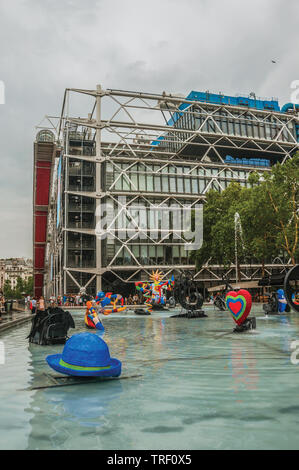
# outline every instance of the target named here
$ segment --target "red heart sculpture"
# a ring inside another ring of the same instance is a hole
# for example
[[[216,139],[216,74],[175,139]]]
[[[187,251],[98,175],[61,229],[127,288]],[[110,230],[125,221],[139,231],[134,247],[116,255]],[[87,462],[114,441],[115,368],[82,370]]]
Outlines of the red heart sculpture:
[[[252,304],[252,298],[250,293],[247,290],[241,289],[237,292],[233,291],[228,292],[226,296],[225,301],[227,307],[230,311],[235,322],[240,325],[245,321],[249,314],[251,310]]]

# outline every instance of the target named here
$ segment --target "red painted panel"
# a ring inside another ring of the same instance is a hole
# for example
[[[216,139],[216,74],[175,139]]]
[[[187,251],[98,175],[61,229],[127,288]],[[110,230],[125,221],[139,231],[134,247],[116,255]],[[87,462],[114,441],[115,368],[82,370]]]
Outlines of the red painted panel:
[[[45,249],[45,245],[36,245],[38,246],[34,246],[34,269],[43,269],[44,267],[44,261]]]
[[[40,297],[42,294],[43,282],[43,278],[44,278],[43,274],[35,274],[34,277],[34,294],[36,297]]]
[[[47,212],[42,212],[40,211],[35,213],[35,236],[34,238],[35,242],[45,242],[46,240],[47,217]]]
[[[37,167],[36,170],[36,193],[35,204],[38,205],[48,205],[49,197],[49,191],[50,177],[51,169],[49,168],[45,168]]]
[[[39,167],[50,168],[51,166],[51,162],[49,161],[37,161],[36,166],[38,169]]]
[[[51,159],[49,157],[49,161],[41,160],[35,160],[35,177],[34,188],[35,188],[34,201],[34,270],[38,272],[34,272],[34,293],[36,297],[40,297],[42,294],[44,278],[43,269],[44,271],[45,256],[47,221],[49,197],[51,170],[52,166]],[[36,211],[36,206],[47,206],[46,211]]]

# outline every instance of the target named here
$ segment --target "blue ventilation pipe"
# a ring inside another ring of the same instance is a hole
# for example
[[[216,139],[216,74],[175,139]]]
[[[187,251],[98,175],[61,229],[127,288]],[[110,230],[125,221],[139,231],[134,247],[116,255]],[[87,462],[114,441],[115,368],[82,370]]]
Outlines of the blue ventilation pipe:
[[[299,111],[299,104],[289,103],[285,104],[281,109],[281,113],[285,113],[289,110],[295,110]]]

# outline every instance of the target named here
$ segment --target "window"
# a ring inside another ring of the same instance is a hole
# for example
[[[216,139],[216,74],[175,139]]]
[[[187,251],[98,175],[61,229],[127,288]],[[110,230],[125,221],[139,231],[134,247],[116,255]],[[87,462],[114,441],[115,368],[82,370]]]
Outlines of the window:
[[[192,178],[192,193],[194,194],[198,194],[199,190],[198,192],[198,180],[194,178]]]
[[[151,175],[147,175],[147,191],[153,192],[154,191],[153,180],[153,176]]]
[[[168,179],[168,177],[166,176],[162,176],[162,191],[165,192],[169,192]]]
[[[173,263],[175,264],[179,264],[180,262],[180,247],[178,246],[174,246],[172,247],[173,257]]]
[[[178,177],[177,180],[177,187],[178,193],[182,193],[184,192],[184,188],[183,179],[182,177]]]
[[[199,181],[199,186],[200,192],[201,194],[204,190],[206,186],[205,180],[201,179]]]
[[[130,179],[132,183],[132,189],[133,191],[137,191],[139,189],[138,186],[138,177],[136,173],[132,173],[130,177]]]
[[[160,264],[164,263],[164,255],[163,246],[157,246],[157,263]]]
[[[241,135],[243,136],[247,136],[246,121],[242,121],[241,124]]]
[[[270,124],[267,123],[265,126],[265,135],[266,139],[271,139],[271,129]]]
[[[191,185],[190,178],[185,178],[185,193],[191,193]]]
[[[149,257],[151,261],[152,262],[156,263],[156,247],[154,246],[150,246],[149,249]]]
[[[146,186],[145,175],[140,173],[139,176],[139,190],[142,191],[146,191]]]
[[[120,177],[116,182],[113,188],[113,189],[118,190],[122,190],[122,181]],[[115,175],[115,179],[117,179],[119,175],[119,173],[116,173]]]
[[[169,178],[170,182],[170,192],[176,192],[176,179],[175,177],[171,177]]]
[[[130,247],[131,250],[134,256],[138,259],[140,255],[139,252],[140,254],[140,246],[136,245],[134,245]]]
[[[155,192],[161,192],[161,177],[159,176],[154,176],[154,180]]]
[[[128,191],[131,189],[131,185],[129,183],[127,178],[123,175],[122,174],[123,184],[123,190]]]
[[[237,135],[241,135],[241,131],[240,122],[239,120],[235,120],[235,134]]]
[[[232,119],[229,119],[228,124],[228,132],[230,135],[234,134],[234,123]]]
[[[261,138],[265,139],[266,136],[265,131],[265,125],[261,123],[259,124],[260,136]]]

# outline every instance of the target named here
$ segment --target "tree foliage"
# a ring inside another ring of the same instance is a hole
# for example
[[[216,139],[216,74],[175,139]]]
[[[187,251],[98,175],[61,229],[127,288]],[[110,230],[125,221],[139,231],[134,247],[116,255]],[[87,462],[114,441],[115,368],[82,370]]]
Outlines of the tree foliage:
[[[235,259],[235,224],[234,219],[236,211],[240,215],[243,237],[242,243],[238,239],[238,254],[241,262],[252,261],[259,263],[263,266],[266,261],[271,261],[274,257],[287,255],[293,264],[297,263],[299,254],[298,241],[298,207],[299,156],[295,156],[282,165],[278,163],[268,172],[264,172],[262,177],[257,173],[252,173],[249,178],[249,187],[244,187],[237,183],[231,183],[225,190],[220,193],[214,190],[208,191],[206,202],[204,206],[204,239],[202,247],[194,254],[197,267],[200,267],[207,262],[221,265],[227,268]]]
[[[8,280],[5,281],[3,291],[5,298],[10,299],[21,299],[25,294],[28,295],[32,296],[33,294],[33,276],[29,277],[27,281],[25,281],[20,277],[17,278],[17,283],[15,289],[12,289],[11,282]]]

